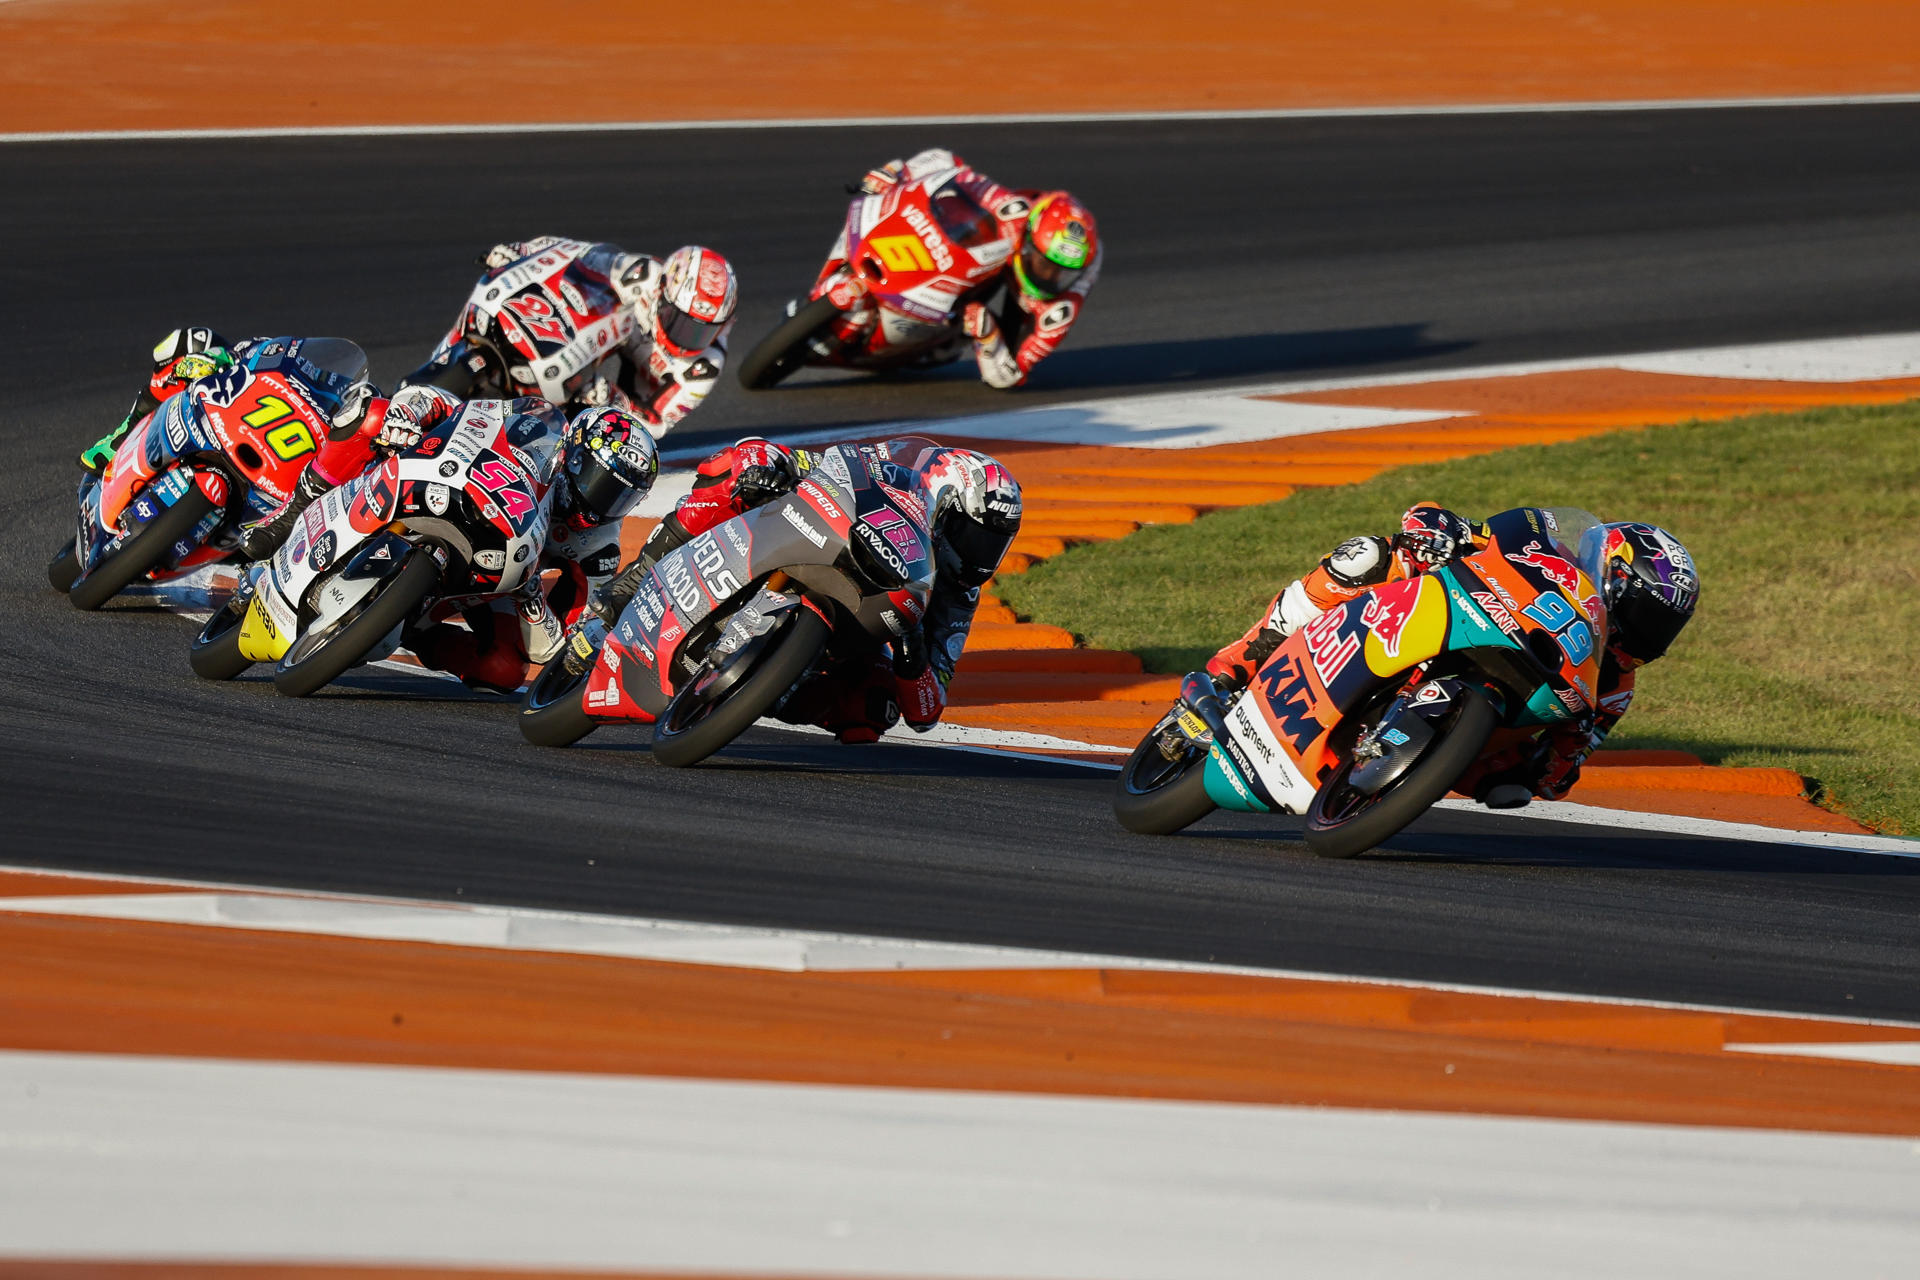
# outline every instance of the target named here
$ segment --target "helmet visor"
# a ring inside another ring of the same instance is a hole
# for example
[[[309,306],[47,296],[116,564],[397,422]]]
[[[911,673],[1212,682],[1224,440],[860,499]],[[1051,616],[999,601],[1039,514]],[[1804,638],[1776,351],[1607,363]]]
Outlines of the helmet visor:
[[[1649,662],[1663,656],[1684,627],[1690,615],[1665,602],[1647,584],[1631,579],[1610,608],[1616,645],[1630,657],[1641,663]]]
[[[1046,256],[1029,237],[1021,246],[1019,261],[1021,276],[1030,289],[1046,297],[1054,297],[1071,290],[1084,274],[1085,267],[1066,267]]]
[[[701,351],[712,345],[724,327],[725,321],[708,322],[699,320],[663,297],[658,307],[658,323],[660,331],[669,345],[680,351],[687,352]]]
[[[589,514],[602,521],[623,517],[637,504],[643,495],[618,475],[603,465],[598,459],[589,456],[582,459],[577,473],[572,478],[576,502],[582,513]]]
[[[957,511],[949,515],[942,528],[942,539],[952,560],[952,572],[963,587],[978,587],[992,577],[1013,541],[1015,531],[993,529]]]

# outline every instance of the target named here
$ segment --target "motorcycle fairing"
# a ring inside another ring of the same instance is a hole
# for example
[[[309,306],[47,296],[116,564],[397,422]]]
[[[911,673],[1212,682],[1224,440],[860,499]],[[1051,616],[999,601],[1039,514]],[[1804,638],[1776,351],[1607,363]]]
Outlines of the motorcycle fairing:
[[[635,322],[630,308],[616,306],[598,319],[589,319],[593,302],[584,295],[589,288],[598,296],[608,288],[578,269],[578,258],[593,246],[583,241],[564,241],[518,262],[477,285],[469,300],[466,327],[477,335],[497,331],[506,341],[510,362],[532,375],[531,382],[547,400],[562,404],[571,398],[586,374],[629,338]]]

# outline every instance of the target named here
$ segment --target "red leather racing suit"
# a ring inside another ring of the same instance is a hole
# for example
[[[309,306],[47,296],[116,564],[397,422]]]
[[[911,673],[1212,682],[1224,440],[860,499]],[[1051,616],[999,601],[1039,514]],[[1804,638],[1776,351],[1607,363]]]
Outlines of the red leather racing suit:
[[[955,300],[951,340],[931,348],[920,348],[904,357],[909,362],[941,362],[959,357],[970,339],[982,380],[1002,390],[1023,384],[1033,369],[1056,350],[1074,326],[1100,270],[1105,249],[1099,248],[1072,289],[1054,298],[1040,298],[1022,292],[1011,266],[1020,245],[1026,221],[1041,191],[1008,189],[968,166],[963,159],[944,149],[930,148],[904,161],[895,160],[867,175],[867,190],[884,189],[885,182],[914,182],[951,169],[951,181],[993,217],[1008,248],[1004,266]],[[854,303],[832,335],[847,352],[866,349],[880,320],[872,303]],[[848,277],[848,238],[844,226],[810,295],[816,298],[828,293]],[[856,358],[853,363],[893,363],[883,352],[870,362]],[[990,304],[1004,285],[1004,300],[996,307]]]

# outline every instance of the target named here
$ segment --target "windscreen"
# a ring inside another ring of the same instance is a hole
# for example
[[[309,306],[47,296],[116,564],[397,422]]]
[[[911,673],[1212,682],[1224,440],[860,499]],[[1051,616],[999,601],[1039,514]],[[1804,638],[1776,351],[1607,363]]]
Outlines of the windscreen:
[[[953,243],[967,248],[997,240],[1000,235],[998,222],[965,192],[953,185],[948,185],[935,192],[930,199],[930,207],[936,221]]]

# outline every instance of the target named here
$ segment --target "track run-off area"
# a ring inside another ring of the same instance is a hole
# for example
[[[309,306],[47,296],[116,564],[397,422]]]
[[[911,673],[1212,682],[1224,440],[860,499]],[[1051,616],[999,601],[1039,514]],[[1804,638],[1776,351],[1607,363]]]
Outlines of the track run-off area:
[[[1438,810],[1373,856],[1331,864],[1306,853],[1295,820],[1216,815],[1176,839],[1129,837],[1108,812],[1109,774],[1077,764],[900,742],[845,749],[814,735],[759,730],[701,769],[656,768],[641,733],[604,731],[563,753],[524,745],[507,701],[382,666],[299,703],[258,677],[214,687],[188,672],[189,621],[141,600],[83,616],[47,590],[41,565],[70,522],[73,453],[123,412],[155,337],[188,322],[237,333],[338,333],[364,345],[383,384],[413,366],[452,317],[489,243],[552,230],[659,252],[696,239],[729,254],[744,282],[736,350],[757,338],[818,267],[848,182],[878,160],[940,142],[1008,182],[1068,185],[1100,214],[1110,264],[1070,344],[1017,396],[983,389],[966,368],[884,381],[811,374],[772,394],[724,388],[662,443],[687,454],[751,433],[870,435],[886,424],[1212,391],[1909,331],[1920,286],[1920,105],[1772,109],[892,128],[27,143],[0,145],[0,176],[22,245],[0,268],[8,308],[0,431],[14,461],[0,499],[9,863],[78,877],[1,876],[0,1079],[15,1100],[60,1081],[62,1107],[3,1111],[9,1141],[69,1144],[0,1236],[23,1254],[725,1269],[760,1274],[1252,1274],[1288,1234],[1328,1267],[1383,1222],[1369,1259],[1454,1257],[1475,1231],[1532,1231],[1494,1274],[1633,1267],[1677,1244],[1665,1209],[1742,1234],[1702,1271],[1786,1272],[1795,1258],[1899,1259],[1920,1156],[1869,1135],[1919,1132],[1909,1042],[1920,1019],[1920,859],[1687,828]],[[388,1159],[428,1191],[368,1218],[364,1247],[324,1243],[319,1217],[235,1233],[230,1216],[152,1210],[245,1191],[266,1139],[219,1120],[223,1097],[283,1118],[317,1188],[353,1164],[345,1147],[318,1147],[291,1100],[311,1088],[356,1090],[354,1144],[523,1117],[527,1176],[495,1177],[496,1155],[434,1139]],[[574,1160],[615,1112],[626,1140],[679,1162],[644,1179],[614,1155],[528,1202],[545,1161]],[[96,1241],[48,1207],[117,1167],[121,1200],[153,1211]],[[1529,1184],[1528,1162],[1609,1143],[1602,1180],[1645,1192],[1590,1206],[1591,1183]],[[191,1132],[230,1159],[170,1201],[138,1201]],[[172,1056],[173,1130],[134,1118],[152,1086],[118,1074],[114,1053]],[[603,1226],[615,1199],[567,1199],[595,1179],[666,1207],[623,1232]],[[757,1134],[780,1150],[753,1176],[701,1163],[703,1146],[752,1150]],[[890,1171],[923,1167],[942,1150],[949,1181],[884,1192]],[[1007,1179],[994,1135],[1028,1141],[1033,1178]],[[980,1187],[979,1217],[928,1215],[927,1204]],[[904,1124],[966,1132],[944,1148],[901,1138]],[[1756,1167],[1797,1170],[1791,1191],[1739,1181]],[[1368,1188],[1314,1229],[1331,1185]],[[1154,1170],[1118,1155],[1128,1141],[1167,1153]],[[1048,1250],[1103,1225],[1111,1248]],[[1472,1166],[1451,1207],[1425,1190]],[[1194,1191],[1207,1176],[1249,1179],[1245,1193]],[[466,1210],[427,1201],[458,1184],[477,1197]],[[789,1206],[719,1214],[715,1197]],[[996,1253],[991,1214],[1018,1219]],[[774,1193],[827,1170],[795,1201]]]

